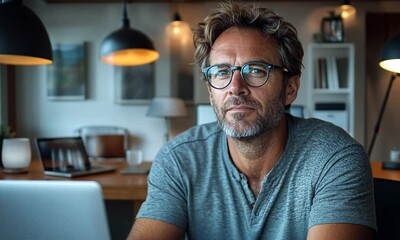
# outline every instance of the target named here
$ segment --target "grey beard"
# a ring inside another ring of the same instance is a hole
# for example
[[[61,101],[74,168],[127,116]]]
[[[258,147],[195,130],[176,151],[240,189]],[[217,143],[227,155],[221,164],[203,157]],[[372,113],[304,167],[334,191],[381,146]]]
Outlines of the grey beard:
[[[277,127],[284,113],[283,95],[281,93],[279,96],[271,100],[267,106],[267,108],[262,111],[261,115],[257,115],[256,121],[253,123],[246,122],[238,123],[239,121],[243,121],[245,114],[241,113],[237,113],[233,115],[234,121],[236,121],[232,123],[228,122],[225,118],[225,110],[228,106],[233,105],[247,104],[252,106],[259,110],[261,109],[261,105],[259,103],[249,100],[244,97],[233,98],[227,101],[222,107],[223,108],[217,110],[214,103],[214,110],[217,117],[219,123],[221,127],[227,135],[235,139],[243,140],[247,139],[251,139],[271,131]]]

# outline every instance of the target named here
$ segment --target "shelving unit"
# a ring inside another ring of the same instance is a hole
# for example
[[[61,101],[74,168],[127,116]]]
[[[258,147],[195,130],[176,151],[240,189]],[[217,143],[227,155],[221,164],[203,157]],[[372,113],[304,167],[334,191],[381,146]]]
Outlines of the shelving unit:
[[[333,123],[343,128],[352,136],[354,136],[354,82],[355,64],[354,45],[350,43],[313,43],[308,46],[308,58],[307,67],[311,82],[310,85],[309,106],[311,110],[311,117],[319,118]]]

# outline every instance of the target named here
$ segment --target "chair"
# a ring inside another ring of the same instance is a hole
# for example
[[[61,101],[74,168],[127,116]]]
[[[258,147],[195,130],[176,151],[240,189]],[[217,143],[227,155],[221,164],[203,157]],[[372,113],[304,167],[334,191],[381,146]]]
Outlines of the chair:
[[[121,127],[113,126],[86,126],[78,129],[77,131],[79,136],[81,136],[85,145],[86,150],[90,160],[120,160],[125,159],[125,154],[128,147],[128,142],[129,134],[126,128]]]
[[[377,221],[378,233],[375,239],[381,240],[385,240],[400,239],[399,217],[400,215],[400,182],[398,181],[383,179],[374,178],[374,191]]]

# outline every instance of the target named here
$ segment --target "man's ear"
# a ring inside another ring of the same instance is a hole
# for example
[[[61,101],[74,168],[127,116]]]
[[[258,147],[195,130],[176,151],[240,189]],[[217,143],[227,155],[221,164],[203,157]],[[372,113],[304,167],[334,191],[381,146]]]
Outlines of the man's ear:
[[[293,76],[289,78],[288,81],[286,89],[285,101],[285,105],[289,105],[294,102],[297,97],[297,95],[300,85],[300,77],[298,76]]]

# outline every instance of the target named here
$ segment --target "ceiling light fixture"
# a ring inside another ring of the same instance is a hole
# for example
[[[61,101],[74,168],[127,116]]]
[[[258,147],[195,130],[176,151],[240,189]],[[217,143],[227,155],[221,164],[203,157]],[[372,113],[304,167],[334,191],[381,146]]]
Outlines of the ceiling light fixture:
[[[47,32],[43,24],[37,15],[30,9],[22,4],[22,0],[3,0],[0,4],[0,64],[19,65],[35,65],[52,64],[52,50],[50,40]]]
[[[167,27],[168,29],[168,33],[172,35],[179,35],[181,34],[184,27],[186,27],[187,24],[183,21],[179,13],[177,12],[176,12],[172,20],[168,25]]]
[[[122,28],[119,29],[113,32],[105,38],[100,47],[101,60],[106,63],[113,65],[126,66],[130,66],[147,64],[156,61],[159,57],[159,53],[156,51],[152,42],[146,35],[139,31],[130,28],[129,18],[127,17],[126,0],[123,3],[123,11]]]
[[[341,5],[336,8],[335,11],[336,15],[338,15],[342,17],[344,19],[348,18],[355,15],[356,14],[356,10],[355,7],[350,4],[350,0],[344,0]]]

